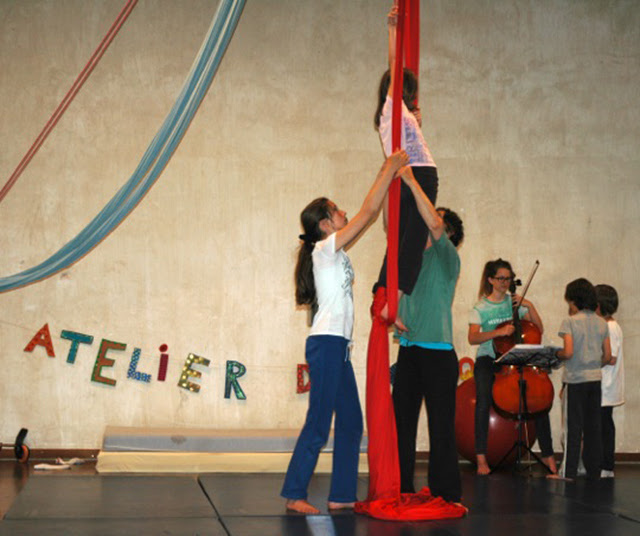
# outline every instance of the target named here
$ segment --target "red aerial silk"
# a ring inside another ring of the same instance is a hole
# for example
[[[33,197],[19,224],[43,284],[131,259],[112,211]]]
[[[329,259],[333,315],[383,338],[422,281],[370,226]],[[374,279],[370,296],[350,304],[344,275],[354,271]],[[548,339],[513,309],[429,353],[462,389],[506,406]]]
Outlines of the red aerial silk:
[[[467,508],[460,504],[446,501],[442,498],[432,496],[428,488],[424,487],[416,493],[401,493],[397,498],[381,499],[356,503],[355,511],[379,519],[391,521],[420,521],[457,518],[462,517],[466,514]]]
[[[388,327],[387,321],[379,315],[386,303],[386,289],[378,286],[371,309],[372,317],[372,328],[369,339],[367,363],[366,398],[366,411],[368,435],[369,490],[367,502],[383,499],[393,499],[400,495],[400,479],[395,416],[390,390]]]
[[[404,65],[413,72],[418,79],[419,73],[419,62],[420,54],[419,47],[420,25],[420,20],[419,1],[408,1],[406,9],[406,16],[404,32]]]
[[[427,487],[414,494],[400,493],[400,478],[395,417],[390,390],[388,324],[395,322],[398,304],[398,269],[397,265],[400,197],[400,178],[395,178],[389,189],[388,240],[387,257],[387,289],[381,287],[377,289],[371,309],[372,317],[372,328],[369,340],[367,363],[366,407],[368,436],[369,489],[367,499],[356,504],[355,511],[380,519],[414,521],[463,517],[468,510],[460,504],[448,502],[439,497],[433,497]],[[408,66],[417,74],[418,70],[419,16],[419,0],[399,0],[394,73],[394,84],[392,118],[392,146],[394,151],[401,147],[401,111],[403,80],[402,75],[405,16],[408,12],[411,21],[408,34],[411,40],[408,57]],[[388,301],[388,320],[381,317],[380,313]]]
[[[371,309],[373,321],[369,341],[367,364],[366,405],[368,436],[369,489],[367,500],[355,504],[355,511],[378,519],[404,521],[411,521],[445,519],[463,517],[467,511],[466,507],[458,503],[448,502],[441,498],[432,496],[428,488],[423,488],[417,493],[400,493],[400,480],[395,415],[390,390],[388,323],[380,314],[386,302],[386,289],[380,286],[376,291]]]

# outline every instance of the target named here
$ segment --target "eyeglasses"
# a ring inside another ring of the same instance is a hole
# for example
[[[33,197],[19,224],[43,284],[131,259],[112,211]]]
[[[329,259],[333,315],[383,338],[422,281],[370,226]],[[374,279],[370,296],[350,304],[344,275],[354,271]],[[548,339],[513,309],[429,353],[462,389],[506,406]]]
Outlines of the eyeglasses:
[[[513,280],[513,276],[509,277],[499,276],[501,277],[493,277],[491,278],[500,282],[505,282]]]

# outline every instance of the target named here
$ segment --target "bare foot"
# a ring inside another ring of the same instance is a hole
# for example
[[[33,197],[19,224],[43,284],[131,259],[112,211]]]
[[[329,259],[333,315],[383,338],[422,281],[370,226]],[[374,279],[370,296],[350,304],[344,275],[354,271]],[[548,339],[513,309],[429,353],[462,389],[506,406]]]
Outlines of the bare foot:
[[[301,499],[296,500],[287,500],[286,505],[287,510],[293,511],[306,514],[318,514],[321,512],[305,500]]]
[[[563,477],[556,473],[552,474],[549,474],[545,477],[550,480],[559,480],[564,481],[573,482],[574,479]]]
[[[328,502],[327,506],[329,510],[354,509],[355,503],[353,502],[348,503],[332,502]]]
[[[456,506],[464,509],[467,514],[468,514],[469,510],[468,508],[464,506],[461,502],[453,502],[452,504]]]
[[[542,458],[543,461],[546,465],[553,475],[557,474],[557,467],[556,462],[554,456],[550,456]],[[549,477],[552,475],[546,475]]]
[[[489,475],[491,471],[487,461],[486,456],[482,454],[477,454],[477,475]]]

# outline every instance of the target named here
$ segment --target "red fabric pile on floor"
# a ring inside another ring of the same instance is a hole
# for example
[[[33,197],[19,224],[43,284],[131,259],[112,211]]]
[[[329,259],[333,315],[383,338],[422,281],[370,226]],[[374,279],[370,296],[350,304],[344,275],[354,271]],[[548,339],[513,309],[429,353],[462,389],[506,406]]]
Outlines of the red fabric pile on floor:
[[[458,518],[465,516],[468,509],[458,503],[447,502],[440,497],[432,497],[429,488],[425,487],[416,493],[404,493],[395,498],[373,500],[356,503],[355,511],[379,519],[393,521],[421,521]]]

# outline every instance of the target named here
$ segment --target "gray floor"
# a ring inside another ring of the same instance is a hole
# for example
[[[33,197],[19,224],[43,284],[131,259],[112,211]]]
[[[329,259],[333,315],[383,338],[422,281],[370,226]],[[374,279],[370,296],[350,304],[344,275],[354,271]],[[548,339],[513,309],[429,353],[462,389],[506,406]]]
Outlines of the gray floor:
[[[640,468],[619,472],[617,478],[595,482],[579,481],[572,483],[549,481],[538,475],[527,477],[506,472],[478,478],[471,470],[463,471],[463,503],[471,509],[464,519],[415,523],[379,521],[349,512],[329,515],[324,507],[329,487],[329,476],[315,475],[308,493],[310,501],[323,508],[321,515],[313,516],[286,513],[279,492],[283,477],[279,474],[204,474],[196,476],[35,475],[30,478],[0,524],[0,535],[144,535],[321,536],[503,535],[530,536],[563,535],[590,536],[637,536],[640,532]],[[359,496],[366,496],[367,480],[363,476],[359,482]]]

